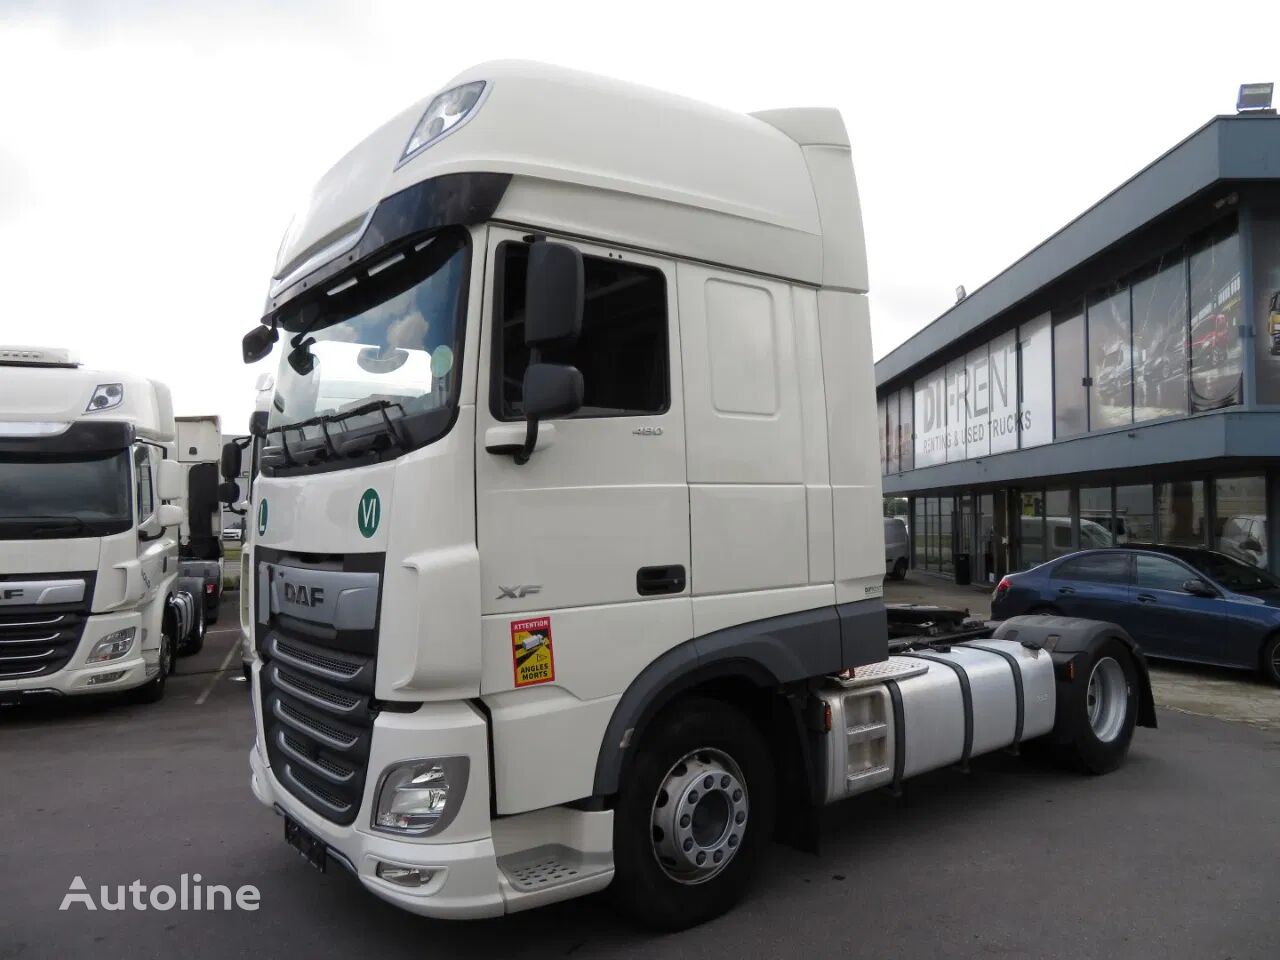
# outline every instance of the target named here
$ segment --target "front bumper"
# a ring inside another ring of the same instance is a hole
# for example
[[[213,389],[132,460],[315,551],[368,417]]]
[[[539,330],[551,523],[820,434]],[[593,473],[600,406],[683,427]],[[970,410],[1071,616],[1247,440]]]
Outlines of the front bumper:
[[[83,695],[105,693],[138,687],[154,676],[158,661],[156,651],[149,651],[150,657],[144,655],[142,649],[142,617],[137,613],[92,615],[87,621],[75,652],[65,667],[53,673],[41,676],[0,680],[0,694],[37,695]],[[87,665],[86,659],[96,643],[106,635],[130,626],[135,627],[135,640],[129,652],[120,659]],[[97,677],[111,677],[107,682],[93,682]]]
[[[314,813],[286,790],[266,762],[260,739],[250,751],[251,787],[259,802],[290,817],[326,844],[332,859],[348,867],[370,892],[403,909],[425,916],[446,919],[492,917],[505,913],[496,854],[490,830],[487,743],[484,721],[469,704],[457,703],[428,704],[411,714],[383,713],[376,722],[364,799],[355,823],[344,828]],[[458,813],[439,838],[405,839],[374,832],[369,826],[375,789],[386,766],[406,758],[465,754],[471,758],[469,782]],[[431,869],[432,877],[422,887],[403,887],[380,879],[375,873],[379,863]],[[258,684],[254,682],[255,712],[261,717]]]

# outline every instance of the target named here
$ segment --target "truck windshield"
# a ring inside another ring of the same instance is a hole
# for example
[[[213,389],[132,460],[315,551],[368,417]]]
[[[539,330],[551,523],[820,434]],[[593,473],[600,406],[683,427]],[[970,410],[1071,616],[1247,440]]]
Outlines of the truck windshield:
[[[127,450],[92,458],[18,459],[0,456],[0,539],[44,539],[101,536],[122,532],[132,526],[129,455]]]
[[[461,374],[459,364],[464,330],[470,249],[466,230],[449,229],[377,260],[354,278],[346,278],[327,291],[321,290],[282,322],[286,334],[269,415],[264,465],[291,465],[360,454],[374,448],[412,448],[439,438],[450,426]]]

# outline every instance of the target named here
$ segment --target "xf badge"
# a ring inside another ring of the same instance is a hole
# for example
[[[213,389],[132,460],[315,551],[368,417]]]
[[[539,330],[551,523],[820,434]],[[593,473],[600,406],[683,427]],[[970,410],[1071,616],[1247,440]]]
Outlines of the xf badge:
[[[510,587],[499,585],[500,594],[494,599],[520,599],[531,595],[540,593],[541,589],[541,585],[516,585]]]

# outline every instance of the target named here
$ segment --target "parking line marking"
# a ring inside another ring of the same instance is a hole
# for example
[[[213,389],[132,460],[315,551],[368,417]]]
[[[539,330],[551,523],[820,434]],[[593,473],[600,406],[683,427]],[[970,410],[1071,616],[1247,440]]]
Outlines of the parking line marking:
[[[239,648],[239,644],[232,644],[228,651],[226,656],[218,670],[211,675],[209,682],[197,698],[195,702],[197,706],[201,705],[205,702],[223,673],[227,671],[230,663],[233,657],[237,652]]]

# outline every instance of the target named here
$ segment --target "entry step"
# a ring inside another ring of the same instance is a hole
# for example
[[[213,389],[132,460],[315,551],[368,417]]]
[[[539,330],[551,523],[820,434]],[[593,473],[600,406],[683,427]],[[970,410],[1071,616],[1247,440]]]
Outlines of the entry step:
[[[498,859],[499,868],[515,890],[521,893],[529,893],[582,881],[612,871],[612,861],[606,856],[592,857],[558,844],[551,844],[509,854]]]
[[[891,656],[886,660],[853,668],[844,675],[831,678],[842,687],[849,689],[872,685],[889,680],[900,680],[926,673],[930,667],[927,662],[912,658]]]

